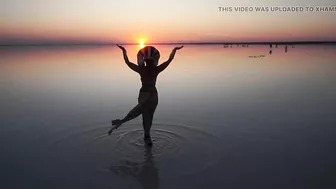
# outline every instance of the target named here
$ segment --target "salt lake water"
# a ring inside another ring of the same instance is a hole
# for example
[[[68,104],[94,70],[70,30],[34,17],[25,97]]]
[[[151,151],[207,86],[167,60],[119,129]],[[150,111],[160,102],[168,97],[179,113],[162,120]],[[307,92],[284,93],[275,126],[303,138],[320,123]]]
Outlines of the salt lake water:
[[[149,189],[211,188],[216,189],[256,188],[261,189],[336,188],[336,47],[323,45],[289,46],[286,54],[283,46],[274,47],[270,56],[268,46],[257,46],[224,48],[220,45],[187,46],[177,52],[175,59],[167,69],[159,75],[157,82],[159,101],[152,128],[153,148],[144,147],[141,116],[123,125],[110,136],[106,135],[112,119],[121,118],[136,105],[140,84],[139,75],[128,68],[124,62],[120,49],[114,46],[87,47],[1,47],[0,52],[0,167],[0,189],[52,188]],[[161,63],[168,58],[173,46],[156,46],[161,52]],[[137,46],[125,46],[131,61],[136,62]]]

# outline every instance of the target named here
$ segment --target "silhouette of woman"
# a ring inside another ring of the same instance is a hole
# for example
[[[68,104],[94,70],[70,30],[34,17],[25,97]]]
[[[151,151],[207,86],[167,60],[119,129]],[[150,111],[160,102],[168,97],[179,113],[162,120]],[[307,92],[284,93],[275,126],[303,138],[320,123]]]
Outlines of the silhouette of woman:
[[[176,51],[182,49],[184,46],[175,47],[172,51],[168,60],[162,64],[158,65],[160,54],[156,48],[152,46],[147,46],[139,50],[137,55],[138,61],[138,65],[135,64],[129,61],[126,50],[124,47],[117,44],[118,47],[122,50],[124,59],[129,68],[136,72],[140,74],[142,85],[139,93],[138,100],[138,104],[122,119],[118,119],[112,120],[112,126],[113,126],[109,132],[109,136],[115,128],[116,129],[122,125],[122,124],[135,118],[142,114],[144,134],[144,140],[147,145],[152,145],[152,142],[150,134],[150,130],[152,125],[153,117],[155,111],[158,104],[158,95],[156,87],[156,81],[158,74],[167,68],[174,58]]]

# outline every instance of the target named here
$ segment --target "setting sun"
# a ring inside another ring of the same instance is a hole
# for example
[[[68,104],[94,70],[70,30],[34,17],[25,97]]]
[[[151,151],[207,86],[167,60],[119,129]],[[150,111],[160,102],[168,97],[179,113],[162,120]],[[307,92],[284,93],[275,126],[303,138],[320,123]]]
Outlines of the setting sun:
[[[140,39],[139,42],[140,49],[141,48],[145,47],[145,39]]]

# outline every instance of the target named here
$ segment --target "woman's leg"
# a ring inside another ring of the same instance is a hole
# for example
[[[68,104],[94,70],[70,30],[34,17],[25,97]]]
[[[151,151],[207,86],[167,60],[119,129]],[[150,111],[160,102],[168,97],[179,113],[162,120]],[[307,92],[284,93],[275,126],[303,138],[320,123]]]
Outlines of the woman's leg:
[[[150,130],[152,125],[153,117],[154,112],[150,112],[149,110],[145,110],[142,114],[143,121],[144,137],[145,139],[149,137],[150,137]]]
[[[145,140],[147,144],[151,145],[152,143],[150,135],[150,128],[151,130],[154,115],[158,102],[158,98],[157,94],[153,94],[146,104],[146,105],[143,110],[142,114],[143,122],[144,136],[144,140]]]
[[[142,113],[143,105],[144,104],[139,104],[135,106],[121,121],[121,125],[122,124],[133,119],[137,117]]]
[[[144,92],[140,92],[139,94],[138,101],[138,105],[137,105],[122,119],[120,119],[112,120],[112,124],[114,127],[109,131],[109,135],[115,129],[116,129],[122,125],[124,123],[133,119],[137,117],[143,112],[143,108],[144,108],[146,102],[150,97],[150,93]]]

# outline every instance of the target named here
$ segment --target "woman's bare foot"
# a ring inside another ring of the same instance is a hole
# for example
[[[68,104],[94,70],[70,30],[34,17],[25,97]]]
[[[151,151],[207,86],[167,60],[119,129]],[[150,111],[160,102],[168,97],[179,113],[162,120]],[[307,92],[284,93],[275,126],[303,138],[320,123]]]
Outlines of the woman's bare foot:
[[[150,136],[145,136],[144,139],[146,145],[150,146],[154,145],[153,144],[152,140]]]
[[[119,128],[122,124],[122,121],[119,119],[115,119],[117,120],[112,120],[112,122],[111,122],[113,127],[112,127],[108,133],[110,136],[112,132],[112,131],[116,129],[118,129],[118,126]]]

